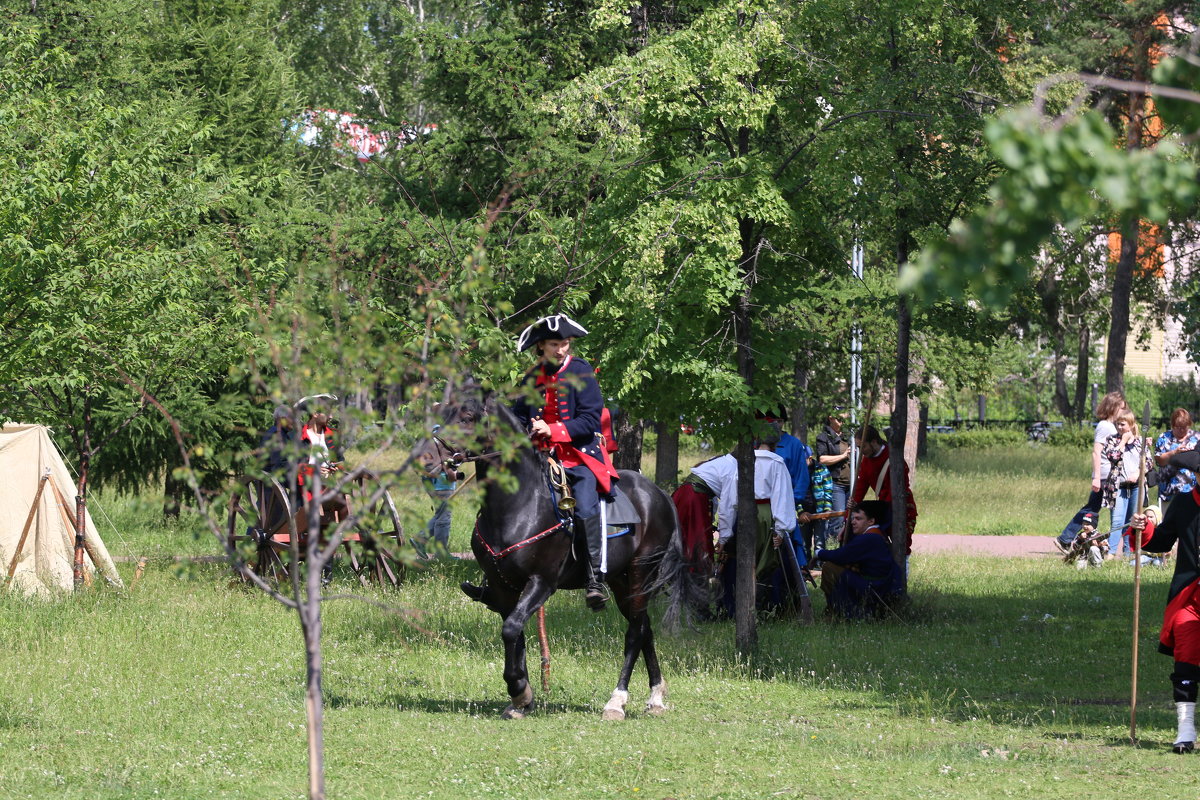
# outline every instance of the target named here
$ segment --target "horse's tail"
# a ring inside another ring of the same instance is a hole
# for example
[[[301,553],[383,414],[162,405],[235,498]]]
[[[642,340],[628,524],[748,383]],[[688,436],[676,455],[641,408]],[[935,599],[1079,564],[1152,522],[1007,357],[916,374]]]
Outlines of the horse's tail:
[[[692,628],[698,612],[709,605],[709,568],[705,563],[692,561],[687,558],[683,544],[681,529],[674,503],[669,502],[674,523],[670,543],[660,564],[655,584],[668,587],[667,604],[663,617],[663,629],[670,633],[678,633],[682,627]]]

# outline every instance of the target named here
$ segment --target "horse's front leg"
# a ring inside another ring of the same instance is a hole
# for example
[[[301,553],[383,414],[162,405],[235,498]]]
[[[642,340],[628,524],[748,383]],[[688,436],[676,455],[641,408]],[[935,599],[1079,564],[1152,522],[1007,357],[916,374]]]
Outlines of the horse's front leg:
[[[534,694],[528,680],[525,649],[525,626],[530,618],[546,601],[553,592],[554,586],[542,577],[536,575],[531,577],[513,610],[505,617],[502,627],[502,637],[505,647],[505,662],[504,675],[510,698],[510,704],[501,715],[506,719],[522,719],[533,707]]]

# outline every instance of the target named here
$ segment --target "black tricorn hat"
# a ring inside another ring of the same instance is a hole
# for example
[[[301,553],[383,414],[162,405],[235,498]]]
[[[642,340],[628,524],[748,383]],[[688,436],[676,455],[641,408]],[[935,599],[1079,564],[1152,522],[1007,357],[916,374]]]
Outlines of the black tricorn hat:
[[[564,314],[556,314],[551,316],[543,317],[525,329],[518,338],[517,345],[518,352],[522,352],[538,342],[550,339],[563,339],[580,337],[585,335],[589,332],[579,324]]]

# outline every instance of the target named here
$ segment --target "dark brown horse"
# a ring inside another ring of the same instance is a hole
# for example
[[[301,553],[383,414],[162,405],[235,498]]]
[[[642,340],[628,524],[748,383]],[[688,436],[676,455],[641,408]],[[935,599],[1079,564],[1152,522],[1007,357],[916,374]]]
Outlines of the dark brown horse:
[[[567,511],[560,511],[547,471],[547,455],[531,445],[509,407],[474,387],[466,387],[453,402],[443,405],[448,430],[430,446],[440,460],[474,460],[484,495],[472,539],[472,550],[487,580],[481,590],[464,583],[464,590],[501,616],[505,658],[504,676],[511,702],[502,714],[507,718],[521,718],[533,708],[534,696],[527,673],[525,626],[530,619],[555,591],[581,589],[585,584],[586,547],[581,532],[574,547],[572,529],[579,529]],[[615,689],[603,712],[604,719],[623,719],[629,695],[628,684],[639,654],[644,658],[651,686],[646,712],[657,715],[665,710],[666,687],[659,667],[647,605],[653,594],[670,585],[668,617],[673,620],[693,596],[685,567],[677,517],[669,496],[639,473],[621,471],[620,486],[642,519],[629,534],[608,539],[607,581],[619,610],[627,620],[623,664]],[[521,443],[503,465],[494,449],[499,438]],[[511,478],[497,481],[499,470],[507,471]]]

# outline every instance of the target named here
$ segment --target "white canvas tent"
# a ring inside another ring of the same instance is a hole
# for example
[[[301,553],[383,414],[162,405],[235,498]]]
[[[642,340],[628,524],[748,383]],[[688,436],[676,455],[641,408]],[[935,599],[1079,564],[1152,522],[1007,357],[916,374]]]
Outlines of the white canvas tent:
[[[0,581],[11,591],[48,596],[73,590],[75,483],[44,426],[9,424],[0,429]],[[120,585],[120,577],[88,513],[85,531],[85,568],[91,576],[97,568],[107,580]]]

